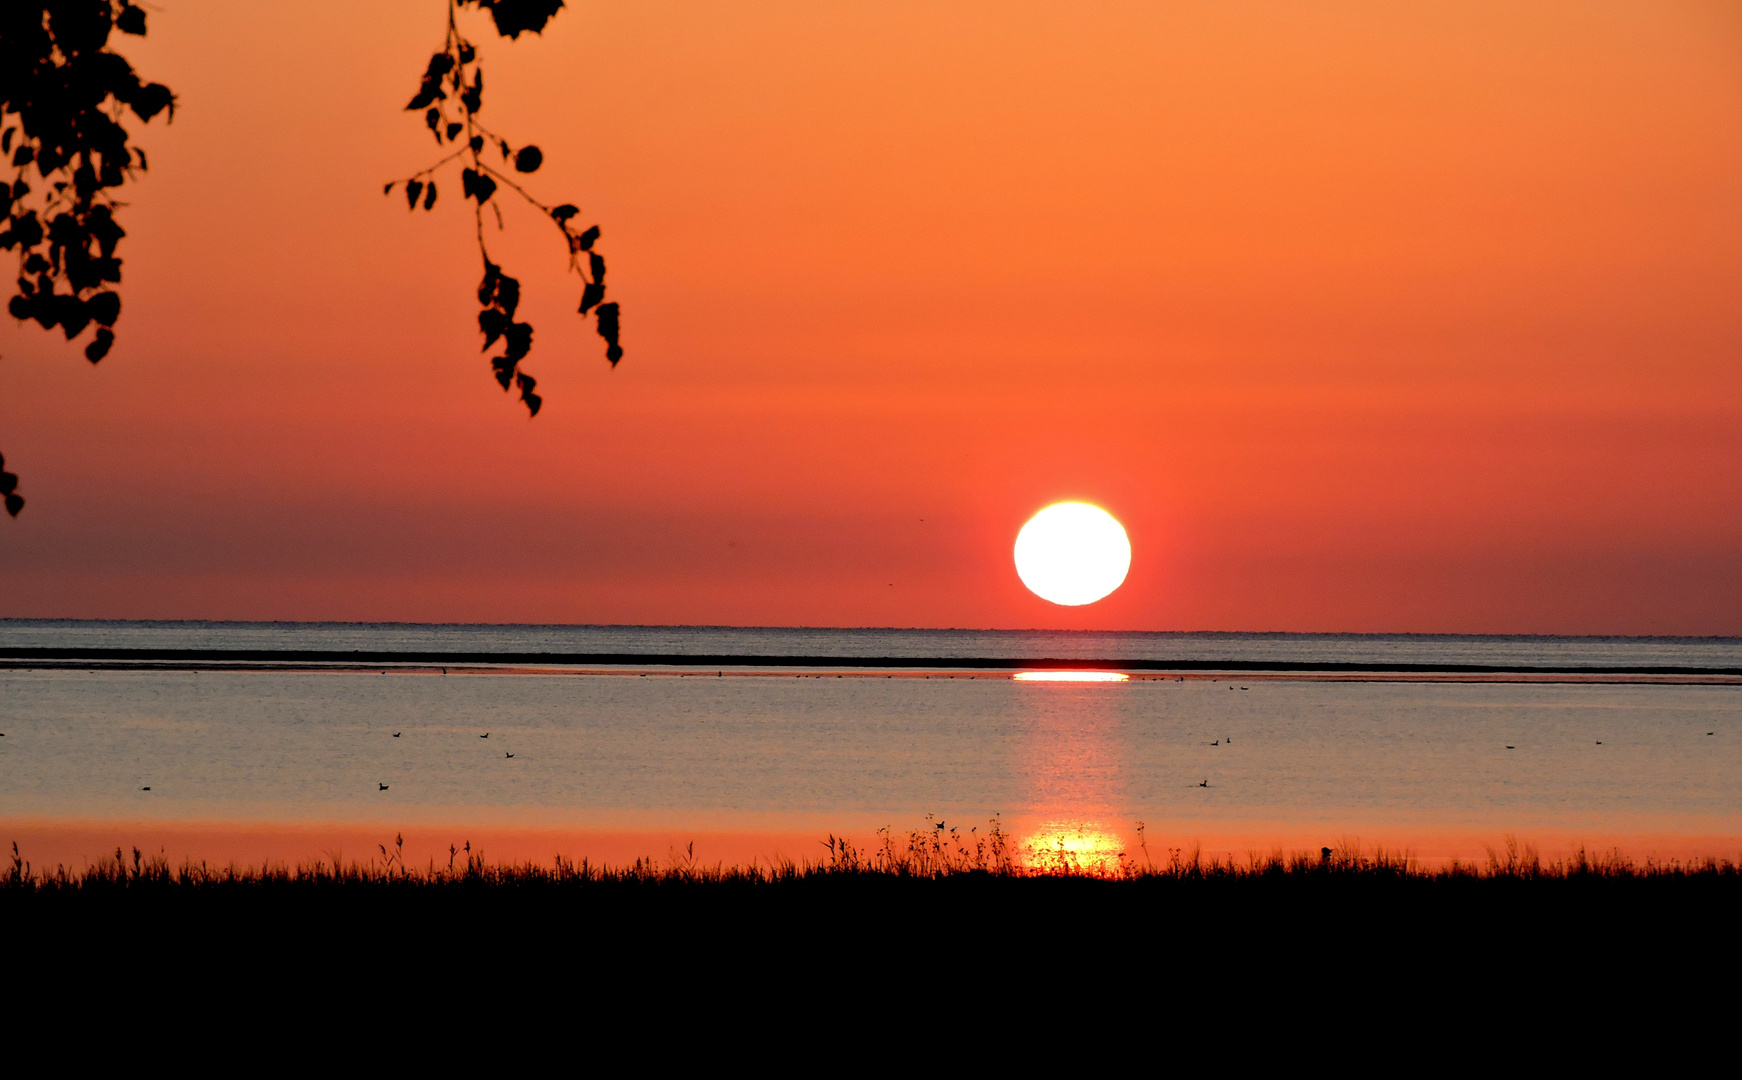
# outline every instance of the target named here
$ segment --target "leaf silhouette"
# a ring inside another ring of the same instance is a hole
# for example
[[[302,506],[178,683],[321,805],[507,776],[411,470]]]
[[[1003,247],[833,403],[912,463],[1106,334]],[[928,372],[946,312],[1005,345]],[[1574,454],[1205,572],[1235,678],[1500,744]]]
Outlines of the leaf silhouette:
[[[424,187],[422,182],[414,179],[407,182],[405,190],[409,209],[416,209],[419,197]]]
[[[480,206],[492,198],[498,186],[495,180],[485,173],[479,172],[473,172],[473,194]]]
[[[562,0],[462,0],[463,3],[474,4],[490,11],[498,33],[513,40],[523,32],[541,33],[546,24],[564,5]]]
[[[0,454],[0,496],[4,496],[4,506],[10,516],[16,517],[24,505],[24,500],[15,492],[19,479],[17,475],[3,469],[4,463],[4,457]]]
[[[543,158],[541,149],[534,145],[529,145],[520,149],[516,154],[514,160],[514,165],[517,171],[523,173],[533,173],[542,165]]]
[[[579,208],[571,204],[562,204],[552,209],[550,213],[552,218],[559,222],[565,222],[574,216],[579,213]]]
[[[533,334],[533,328],[530,324],[522,322],[510,322],[504,332],[504,340],[507,357],[516,363],[530,352]]]
[[[148,122],[162,111],[167,110],[173,115],[174,107],[174,96],[167,86],[153,83],[142,87],[128,95],[127,103],[134,113],[143,121]]]
[[[521,392],[521,400],[528,406],[529,416],[536,416],[542,405],[542,398],[533,392],[536,385],[536,379],[529,375],[522,372],[515,375],[515,382]]]
[[[607,359],[614,365],[623,356],[619,343],[619,307],[615,302],[600,305],[597,312],[597,328],[599,335],[608,343]]]
[[[488,351],[495,342],[500,338],[510,322],[509,316],[494,308],[484,308],[478,315],[479,328],[486,338],[482,351]]]
[[[118,319],[121,307],[121,299],[118,293],[111,291],[103,291],[95,294],[86,301],[86,309],[96,323],[104,327],[112,327]]]
[[[577,243],[579,249],[587,252],[600,236],[600,227],[595,225],[590,227],[581,234]]]
[[[579,313],[585,315],[591,308],[600,303],[604,295],[604,285],[594,282],[589,282],[584,289],[579,308]]]
[[[423,206],[426,211],[432,209],[437,197],[437,187],[433,179],[428,183],[426,195],[423,202]]]
[[[98,330],[92,342],[87,345],[84,353],[87,359],[94,364],[102,360],[109,353],[114,341],[114,335],[112,330],[104,327]]]
[[[60,295],[53,298],[59,302],[59,320],[66,340],[70,341],[84,330],[92,321],[91,316],[84,303],[75,296],[69,295]]]

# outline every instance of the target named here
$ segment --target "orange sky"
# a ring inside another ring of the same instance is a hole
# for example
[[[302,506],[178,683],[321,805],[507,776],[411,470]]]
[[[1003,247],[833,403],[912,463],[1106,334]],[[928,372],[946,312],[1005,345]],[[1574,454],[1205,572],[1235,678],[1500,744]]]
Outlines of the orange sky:
[[[477,258],[453,176],[434,215],[409,215],[380,185],[423,164],[434,147],[405,103],[441,30],[441,2],[250,4],[176,0],[123,47],[143,73],[181,95],[175,124],[142,130],[153,171],[127,195],[124,306],[116,351],[95,370],[57,336],[0,323],[0,445],[30,505],[0,529],[0,615],[1479,632],[1742,634],[1742,10],[1733,3],[907,3],[572,3],[542,39],[501,42],[474,20],[488,72],[485,119],[547,155],[535,189],[601,223],[628,358],[610,372],[547,226],[514,210],[495,250],[526,287],[544,410],[534,422],[492,382],[474,325]],[[1135,561],[1125,588],[1086,609],[1059,609],[1025,593],[1009,560],[1016,530],[1036,508],[1069,497],[1103,504],[1130,529]]]

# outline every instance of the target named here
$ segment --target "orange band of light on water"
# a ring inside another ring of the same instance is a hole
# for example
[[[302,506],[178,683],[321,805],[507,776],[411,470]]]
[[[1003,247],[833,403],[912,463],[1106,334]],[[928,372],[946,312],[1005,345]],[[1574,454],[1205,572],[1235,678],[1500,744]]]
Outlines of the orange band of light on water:
[[[1015,681],[1036,682],[1123,682],[1128,680],[1129,676],[1123,673],[1100,671],[1030,671],[1016,673],[1013,677]]]

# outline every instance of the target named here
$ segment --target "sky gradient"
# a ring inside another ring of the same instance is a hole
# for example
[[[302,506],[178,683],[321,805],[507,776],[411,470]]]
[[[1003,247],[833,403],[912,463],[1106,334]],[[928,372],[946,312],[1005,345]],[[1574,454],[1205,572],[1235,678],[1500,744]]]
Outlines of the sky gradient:
[[[58,336],[0,319],[0,451],[23,478],[24,515],[0,524],[0,616],[1031,627],[1220,630],[1742,634],[1742,9],[1731,3],[690,3],[572,3],[541,38],[501,41],[473,19],[488,75],[484,119],[546,154],[533,189],[601,224],[627,357],[609,371],[548,226],[513,206],[492,250],[523,283],[544,410],[534,421],[493,383],[474,323],[478,258],[454,174],[435,213],[411,215],[380,187],[432,158],[428,131],[402,108],[441,33],[441,2],[240,4],[178,0],[122,47],[141,73],[179,93],[176,121],[142,128],[153,169],[126,197],[124,309],[113,354],[95,369]],[[1016,530],[1040,507],[1069,498],[1101,504],[1127,526],[1134,557],[1125,587],[1088,608],[1058,608],[1027,593],[1010,560]]]

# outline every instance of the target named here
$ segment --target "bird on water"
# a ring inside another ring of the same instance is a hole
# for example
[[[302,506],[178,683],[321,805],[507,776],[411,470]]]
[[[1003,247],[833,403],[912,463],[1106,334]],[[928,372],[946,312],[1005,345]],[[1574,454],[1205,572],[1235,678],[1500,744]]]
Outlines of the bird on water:
[[[512,759],[515,755],[510,752],[505,754],[505,758]]]
[[[384,783],[378,783],[379,790],[384,791],[389,789],[389,786]]]
[[[487,739],[489,737],[489,733],[485,733],[479,736],[479,737],[483,739]]]
[[[1205,788],[1209,786],[1207,779],[1203,780],[1198,786]]]
[[[397,738],[401,737],[402,732],[394,732],[392,737]]]

